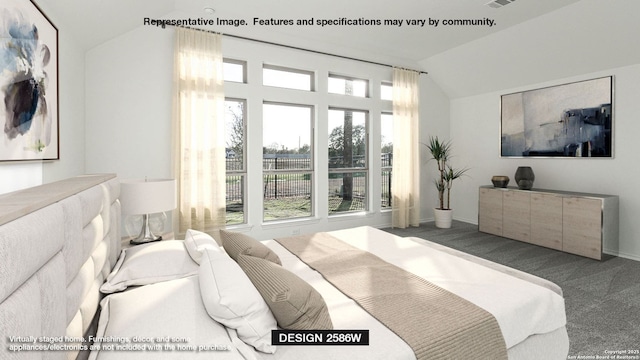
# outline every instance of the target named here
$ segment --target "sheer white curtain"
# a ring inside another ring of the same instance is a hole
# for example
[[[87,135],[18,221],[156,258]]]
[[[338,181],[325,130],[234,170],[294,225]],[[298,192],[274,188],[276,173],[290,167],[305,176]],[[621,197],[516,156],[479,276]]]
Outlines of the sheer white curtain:
[[[173,169],[178,185],[178,216],[175,217],[174,226],[178,234],[183,234],[188,228],[210,233],[225,226],[225,147],[224,124],[223,60],[221,52],[221,35],[195,30],[176,28],[175,38],[174,61]]]
[[[392,179],[392,226],[402,228],[409,226],[419,226],[420,214],[420,201],[419,126],[419,87],[418,83],[419,72],[395,68],[393,78],[393,125],[394,133]]]

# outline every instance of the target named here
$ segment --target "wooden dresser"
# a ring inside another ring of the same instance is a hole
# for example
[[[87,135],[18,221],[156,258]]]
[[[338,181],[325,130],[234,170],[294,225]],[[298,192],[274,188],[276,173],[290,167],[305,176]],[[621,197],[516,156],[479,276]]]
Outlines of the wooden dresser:
[[[514,187],[504,188],[496,188],[492,186],[481,186],[479,190],[479,201],[478,222],[480,231],[599,260],[601,260],[605,247],[609,252],[618,253],[618,222],[619,196],[536,189],[530,190],[520,190]]]

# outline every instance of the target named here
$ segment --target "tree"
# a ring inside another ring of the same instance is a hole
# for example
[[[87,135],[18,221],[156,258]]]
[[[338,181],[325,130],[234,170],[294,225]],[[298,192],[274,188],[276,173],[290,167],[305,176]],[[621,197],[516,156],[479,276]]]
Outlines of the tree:
[[[352,166],[353,162],[353,115],[352,111],[344,111],[344,123],[343,146],[343,166]],[[347,201],[351,201],[353,196],[353,177],[351,173],[344,173],[343,178],[343,200]],[[346,89],[345,93],[348,95],[352,93],[352,82],[347,81]]]
[[[263,147],[263,154],[275,154],[279,153],[281,146],[281,145],[276,142],[274,142],[265,147]]]
[[[342,157],[344,152],[344,139],[343,126],[336,126],[331,132],[329,136],[329,157]],[[364,125],[357,125],[353,127],[352,136],[352,153],[358,156],[365,155],[366,146],[365,139],[366,134]],[[349,166],[352,164],[346,164],[346,162],[341,162]]]
[[[244,139],[244,102],[238,101],[226,101],[225,104],[228,116],[226,124],[229,128],[227,132],[228,136],[226,145],[228,149],[232,149],[235,153],[236,158],[243,159]]]
[[[382,144],[381,149],[381,153],[393,153],[393,142],[387,141],[386,142],[386,138],[383,134],[382,136],[381,143]]]
[[[308,144],[302,144],[304,145],[300,146],[297,152],[299,154],[310,154],[310,145]]]

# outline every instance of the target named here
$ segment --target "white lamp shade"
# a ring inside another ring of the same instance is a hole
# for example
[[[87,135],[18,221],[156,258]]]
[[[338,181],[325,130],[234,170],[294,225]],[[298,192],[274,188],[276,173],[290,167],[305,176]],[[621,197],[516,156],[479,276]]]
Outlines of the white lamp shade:
[[[173,179],[137,179],[135,180],[125,180],[121,181],[121,189],[120,193],[121,209],[123,215],[152,214],[175,209],[177,205],[176,196],[176,181]]]

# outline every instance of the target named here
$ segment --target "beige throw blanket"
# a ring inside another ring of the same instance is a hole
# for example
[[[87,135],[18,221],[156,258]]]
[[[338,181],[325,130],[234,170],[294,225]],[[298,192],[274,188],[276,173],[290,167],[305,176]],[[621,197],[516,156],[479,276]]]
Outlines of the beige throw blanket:
[[[413,350],[417,359],[507,359],[506,345],[497,321],[490,313],[464,299],[443,289],[368,252],[356,248],[326,233],[315,234],[276,239],[280,244],[321,274],[328,281],[404,340]]]

